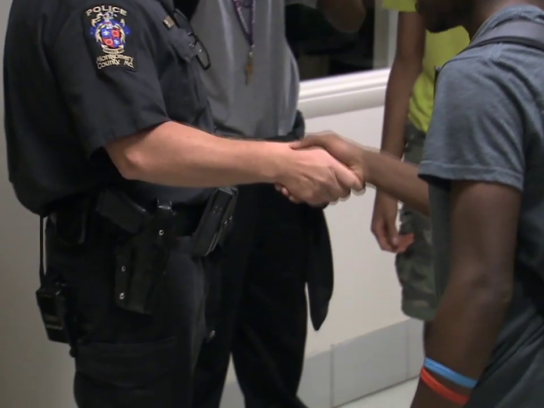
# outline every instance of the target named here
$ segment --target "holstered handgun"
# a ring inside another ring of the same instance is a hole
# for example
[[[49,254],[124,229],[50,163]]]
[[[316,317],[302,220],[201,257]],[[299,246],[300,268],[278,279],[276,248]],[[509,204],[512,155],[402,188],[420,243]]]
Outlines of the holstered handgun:
[[[156,294],[167,271],[170,254],[174,248],[178,237],[191,236],[191,256],[205,257],[223,242],[230,229],[238,190],[229,188],[216,189],[205,206],[179,206],[175,208],[168,202],[158,202],[155,212],[149,212],[139,206],[122,193],[111,190],[104,192],[99,199],[98,212],[119,227],[129,237],[120,243],[116,250],[115,291],[115,301],[118,306],[126,310],[142,314],[151,314],[157,298]]]
[[[176,242],[176,238],[173,209],[170,203],[160,203],[155,214],[144,228],[125,243],[117,248],[115,279],[115,300],[118,306],[127,310],[143,314],[150,314],[153,309],[156,291],[166,272],[170,254]]]

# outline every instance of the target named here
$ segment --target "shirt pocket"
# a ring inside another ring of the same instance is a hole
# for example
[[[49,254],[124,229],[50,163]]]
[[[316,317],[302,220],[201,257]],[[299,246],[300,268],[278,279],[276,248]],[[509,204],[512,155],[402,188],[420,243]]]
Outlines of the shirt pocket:
[[[179,122],[195,125],[199,118],[208,107],[206,91],[200,75],[201,68],[197,59],[199,54],[195,36],[190,35],[186,29],[180,28],[170,30],[169,43],[175,63],[170,66],[166,73],[166,79],[163,84],[163,92],[167,109],[170,117]]]

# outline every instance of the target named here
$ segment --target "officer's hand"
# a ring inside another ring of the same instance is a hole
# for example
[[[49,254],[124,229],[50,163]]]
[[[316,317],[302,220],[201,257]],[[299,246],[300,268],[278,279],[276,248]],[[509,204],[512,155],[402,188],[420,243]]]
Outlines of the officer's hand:
[[[353,171],[335,159],[323,149],[312,148],[299,150],[294,150],[287,146],[288,150],[282,175],[278,181],[285,191],[284,193],[294,202],[303,202],[313,205],[333,202],[349,197],[352,190],[359,191],[363,190],[364,182]]]
[[[341,162],[355,174],[361,183],[360,188],[351,189],[357,192],[364,191],[365,173],[362,157],[365,149],[352,142],[343,139],[333,132],[323,132],[318,134],[312,134],[301,140],[291,144],[291,148],[299,151],[303,151],[307,149],[311,149],[320,148],[325,150],[331,155]],[[298,202],[303,201],[285,185],[277,184],[275,188],[293,201]]]
[[[374,208],[371,225],[371,230],[376,238],[381,249],[388,252],[399,253],[405,252],[408,247],[413,243],[413,234],[407,235],[399,235],[396,223],[398,210],[398,204],[396,200],[385,194],[378,191],[376,195]]]
[[[368,171],[365,167],[364,158],[365,148],[352,141],[343,138],[334,132],[330,131],[325,131],[318,133],[310,134],[302,140],[292,143],[291,146],[294,149],[305,149],[315,147],[319,147],[328,151],[331,155],[351,169],[358,176],[360,180],[368,179]]]

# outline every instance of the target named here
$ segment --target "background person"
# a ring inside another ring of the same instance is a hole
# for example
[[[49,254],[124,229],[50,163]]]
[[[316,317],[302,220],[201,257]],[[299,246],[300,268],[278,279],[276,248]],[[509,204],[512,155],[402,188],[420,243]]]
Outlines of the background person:
[[[195,378],[195,408],[219,408],[231,356],[247,407],[304,407],[296,396],[303,368],[308,320],[306,292],[308,286],[311,318],[318,330],[326,316],[332,291],[332,254],[323,210],[290,203],[270,185],[262,185],[241,186],[233,230],[225,251],[226,255],[220,288],[212,289],[218,308],[211,301],[208,314],[212,336],[202,349]],[[236,139],[248,139],[290,141],[304,137],[304,119],[297,112],[299,89],[298,67],[285,38],[285,7],[295,1],[273,0],[199,0],[190,21],[210,56],[211,66],[202,73],[218,133]],[[321,9],[335,26],[343,30],[358,31],[366,14],[361,0],[306,0],[297,2]],[[184,11],[184,3],[180,0],[178,6]]]
[[[462,26],[440,33],[426,32],[424,19],[416,12],[416,0],[383,0],[384,7],[399,11],[396,52],[387,87],[381,150],[413,164],[419,164],[423,156],[423,149],[433,110],[435,87],[435,68],[443,65],[466,47],[469,42],[468,34]],[[437,300],[432,259],[431,231],[429,218],[403,204],[400,214],[400,233],[397,228],[398,201],[381,191],[377,191],[372,222],[372,230],[382,250],[396,253],[395,265],[402,289],[402,310],[408,316],[425,322],[424,329],[424,339],[428,335],[431,323],[436,313]]]

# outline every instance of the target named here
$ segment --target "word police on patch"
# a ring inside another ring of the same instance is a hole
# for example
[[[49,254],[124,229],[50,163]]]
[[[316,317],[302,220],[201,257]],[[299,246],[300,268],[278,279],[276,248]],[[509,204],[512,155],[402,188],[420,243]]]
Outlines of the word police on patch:
[[[87,28],[87,35],[90,42],[91,52],[95,58],[97,70],[102,70],[109,67],[118,67],[134,71],[136,70],[134,55],[130,51],[131,47],[129,47],[131,32],[130,28],[127,24],[129,13],[124,9],[120,7],[108,5],[99,5],[88,9],[84,13],[84,23]]]

